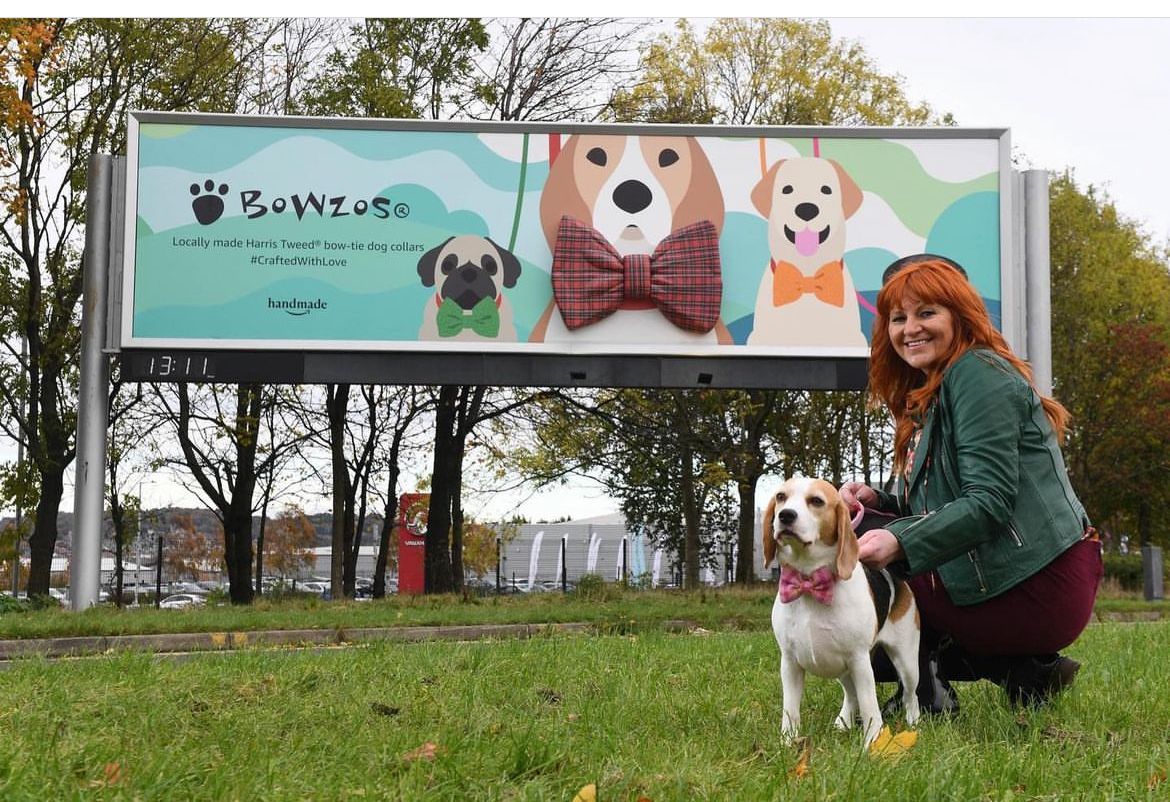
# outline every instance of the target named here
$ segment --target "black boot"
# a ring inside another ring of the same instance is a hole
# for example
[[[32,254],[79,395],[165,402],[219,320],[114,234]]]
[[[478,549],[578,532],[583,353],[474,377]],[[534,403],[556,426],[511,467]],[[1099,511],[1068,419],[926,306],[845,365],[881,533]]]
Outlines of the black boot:
[[[941,672],[938,656],[938,639],[929,637],[924,634],[918,654],[919,679],[916,691],[921,713],[925,715],[953,715],[959,712],[959,704],[956,692]],[[871,661],[874,667],[875,681],[894,681],[898,683],[895,693],[884,704],[881,709],[883,717],[895,717],[903,708],[903,686],[891,661],[883,648],[879,646],[873,650]]]
[[[969,654],[952,643],[940,656],[945,674],[954,679],[988,679],[1003,688],[1013,706],[1037,707],[1046,703],[1055,695],[1072,684],[1081,666],[1078,662],[1058,654],[1026,656],[979,656]]]
[[[1016,707],[1040,707],[1065,688],[1072,684],[1080,668],[1080,664],[1072,659],[1056,654],[1019,658],[1017,664],[1008,673],[1003,685],[1012,705]]]

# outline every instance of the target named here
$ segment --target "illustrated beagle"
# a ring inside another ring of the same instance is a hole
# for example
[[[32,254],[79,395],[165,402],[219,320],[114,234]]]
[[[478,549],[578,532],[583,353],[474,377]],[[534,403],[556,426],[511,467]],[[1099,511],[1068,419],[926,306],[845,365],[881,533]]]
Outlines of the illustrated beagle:
[[[835,723],[839,729],[850,729],[859,716],[866,747],[878,736],[882,724],[870,655],[874,645],[882,644],[901,678],[906,723],[913,724],[920,715],[917,694],[920,621],[912,593],[905,582],[892,579],[888,573],[858,565],[858,544],[847,507],[831,484],[820,479],[794,478],[786,480],[770,500],[764,513],[763,542],[765,568],[778,556],[781,570],[780,586],[772,611],[772,626],[781,654],[781,676],[784,738],[792,740],[799,734],[800,710],[806,672],[840,681],[845,698]]]
[[[579,134],[571,136],[552,166],[541,196],[540,219],[550,251],[554,250],[561,218],[567,215],[597,230],[621,255],[650,254],[665,237],[690,224],[708,220],[721,233],[724,219],[723,197],[714,170],[695,137]],[[633,301],[597,323],[573,330],[567,327],[553,299],[535,325],[529,340],[622,343],[732,343],[731,336],[721,318],[711,332],[703,333],[688,332],[674,325],[649,303]]]
[[[860,321],[860,310],[852,278],[844,262],[847,219],[857,211],[864,197],[861,189],[837,162],[817,156],[783,159],[772,166],[750,194],[754,206],[767,221],[770,261],[764,270],[756,300],[753,329],[746,342],[750,345],[791,346],[868,346]]]
[[[503,291],[515,286],[521,272],[521,265],[516,256],[489,238],[471,235],[453,236],[423,254],[416,266],[423,286],[438,286],[436,294],[428,299],[419,333],[419,340],[458,341],[516,341],[517,337],[512,308]]]

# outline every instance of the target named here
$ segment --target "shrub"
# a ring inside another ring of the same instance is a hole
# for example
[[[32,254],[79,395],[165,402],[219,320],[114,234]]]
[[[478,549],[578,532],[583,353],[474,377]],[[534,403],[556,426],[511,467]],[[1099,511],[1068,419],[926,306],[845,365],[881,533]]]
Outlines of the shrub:
[[[1104,556],[1104,567],[1105,577],[1114,579],[1122,590],[1141,592],[1144,587],[1142,554],[1138,551],[1125,554],[1106,552]],[[1163,553],[1163,571],[1165,579],[1170,579],[1167,570],[1170,566]]]
[[[582,575],[578,580],[574,594],[582,599],[593,601],[605,601],[619,597],[621,593],[620,588],[606,583],[600,575],[588,573]]]

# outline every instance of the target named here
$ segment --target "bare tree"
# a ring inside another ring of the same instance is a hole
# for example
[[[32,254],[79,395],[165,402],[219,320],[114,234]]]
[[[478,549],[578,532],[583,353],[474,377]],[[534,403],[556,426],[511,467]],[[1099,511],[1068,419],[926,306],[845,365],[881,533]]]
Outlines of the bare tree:
[[[637,44],[650,21],[613,18],[524,18],[495,20],[489,27],[492,44],[477,66],[480,74],[478,88],[473,99],[460,108],[460,112],[476,119],[556,121],[597,119],[605,109],[612,94],[632,83],[638,71]]]

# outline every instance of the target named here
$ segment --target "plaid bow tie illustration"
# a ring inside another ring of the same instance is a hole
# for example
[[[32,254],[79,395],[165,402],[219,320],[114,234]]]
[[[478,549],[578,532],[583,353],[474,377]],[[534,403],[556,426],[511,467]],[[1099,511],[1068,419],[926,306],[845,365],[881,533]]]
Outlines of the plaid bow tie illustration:
[[[778,307],[797,301],[805,294],[812,293],[820,300],[834,306],[841,307],[844,303],[843,263],[838,260],[824,264],[812,277],[805,277],[798,268],[787,262],[772,262],[773,278],[773,305]]]
[[[469,313],[452,299],[448,298],[443,301],[439,308],[436,319],[438,331],[441,337],[454,337],[467,328],[484,337],[497,337],[499,330],[499,311],[493,298],[482,298]]]
[[[624,257],[596,230],[565,215],[560,222],[553,255],[552,276],[553,293],[566,326],[571,330],[597,322],[620,308],[625,301],[648,300],[671,322],[684,330],[705,333],[714,328],[720,313],[722,282],[717,230],[710,221],[702,221],[683,227],[662,240],[651,255],[632,255]]]
[[[779,592],[782,603],[789,603],[806,593],[810,595],[819,602],[826,605],[831,604],[836,578],[830,568],[826,566],[819,567],[810,575],[806,575],[789,566],[781,567]]]

